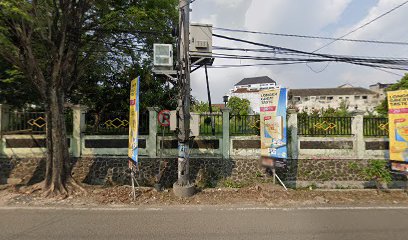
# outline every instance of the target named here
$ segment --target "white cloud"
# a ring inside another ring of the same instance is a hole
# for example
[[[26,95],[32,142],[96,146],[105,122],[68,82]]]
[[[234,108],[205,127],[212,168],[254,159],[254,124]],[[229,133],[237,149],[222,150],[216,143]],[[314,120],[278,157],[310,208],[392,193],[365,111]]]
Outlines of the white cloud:
[[[337,37],[357,27],[400,4],[404,0],[380,0],[370,8],[369,12],[359,13],[360,21],[348,27],[339,29],[327,29],[344,20],[341,16],[352,0],[310,0],[306,1],[290,0],[255,0],[251,1],[243,0],[236,1],[230,0],[202,0],[195,2],[192,15],[193,21],[198,22],[212,23],[214,26],[239,29],[298,34],[319,35],[333,37]],[[334,87],[347,82],[364,87],[375,82],[391,82],[400,78],[371,68],[332,63],[322,72],[317,74],[311,71],[305,64],[284,66],[272,66],[220,69],[209,69],[209,76],[214,102],[220,102],[222,96],[237,82],[245,77],[267,75],[286,87],[295,88],[322,87]],[[349,38],[408,42],[408,32],[405,25],[408,21],[408,4],[349,36]],[[320,52],[355,55],[408,57],[408,47],[403,46],[376,45],[352,43],[338,41]],[[273,45],[308,51],[313,51],[328,41],[248,34],[231,33],[218,31],[218,33]],[[193,94],[200,99],[206,100],[205,81],[204,71],[199,70],[192,74],[192,82]],[[213,38],[214,45],[234,47],[243,45],[239,43]],[[249,61],[229,60],[216,59],[215,65],[249,63]],[[325,68],[325,64],[312,64],[313,69]],[[257,46],[245,45],[248,49]]]

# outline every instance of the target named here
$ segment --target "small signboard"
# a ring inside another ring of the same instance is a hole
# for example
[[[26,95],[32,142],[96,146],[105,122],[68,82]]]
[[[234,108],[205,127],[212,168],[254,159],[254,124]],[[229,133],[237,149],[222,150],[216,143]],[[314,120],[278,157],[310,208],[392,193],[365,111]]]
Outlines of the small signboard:
[[[158,121],[161,126],[166,127],[170,126],[170,114],[171,116],[170,110],[163,110],[159,112],[158,117]]]
[[[260,111],[261,148],[262,164],[268,166],[272,167],[275,165],[273,159],[287,159],[287,144],[286,121],[287,95],[287,91],[284,87],[279,89],[274,89],[262,91],[260,93],[261,102]]]
[[[131,81],[130,97],[130,101],[129,124],[129,133],[128,156],[129,158],[136,166],[138,162],[138,138],[139,116],[139,93],[140,77],[137,77],[137,78]]]
[[[408,173],[408,90],[400,90],[398,91],[391,91],[387,93],[388,102],[388,106],[389,112],[388,111],[389,126],[390,154],[391,166],[392,170]]]

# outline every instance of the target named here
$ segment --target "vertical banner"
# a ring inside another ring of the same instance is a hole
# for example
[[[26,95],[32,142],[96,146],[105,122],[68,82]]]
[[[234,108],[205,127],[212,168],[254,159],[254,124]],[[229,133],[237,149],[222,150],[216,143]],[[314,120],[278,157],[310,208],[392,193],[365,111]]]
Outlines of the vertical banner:
[[[264,165],[273,166],[273,159],[287,159],[287,144],[286,121],[287,95],[287,88],[281,88],[279,89],[266,90],[260,92],[260,98],[261,102],[260,109],[260,118],[261,150],[262,162]]]
[[[394,170],[408,172],[408,90],[401,90],[397,91],[391,91],[387,93],[389,126],[390,156],[390,161],[397,161],[391,163],[392,169]]]
[[[130,100],[129,123],[129,137],[128,152],[128,156],[132,162],[133,161],[137,166],[138,160],[138,138],[139,116],[139,93],[140,77],[137,77],[137,78],[131,81],[130,96]]]

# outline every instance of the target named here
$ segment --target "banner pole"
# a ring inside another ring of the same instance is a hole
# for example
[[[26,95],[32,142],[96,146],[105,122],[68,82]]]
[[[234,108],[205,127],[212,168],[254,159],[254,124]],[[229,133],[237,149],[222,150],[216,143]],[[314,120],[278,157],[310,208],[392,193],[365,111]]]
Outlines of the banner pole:
[[[136,200],[135,183],[134,185],[134,174],[133,167],[132,165],[131,172],[131,176],[132,190],[133,200]]]

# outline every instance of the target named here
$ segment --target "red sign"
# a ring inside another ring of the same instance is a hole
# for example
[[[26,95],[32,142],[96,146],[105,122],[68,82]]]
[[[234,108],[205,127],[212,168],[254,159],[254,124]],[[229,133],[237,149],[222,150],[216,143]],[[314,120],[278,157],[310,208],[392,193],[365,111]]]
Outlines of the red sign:
[[[159,112],[158,117],[158,121],[160,125],[166,127],[170,126],[170,110],[163,110]]]
[[[276,106],[270,106],[266,107],[260,107],[260,111],[263,112],[276,111]]]

